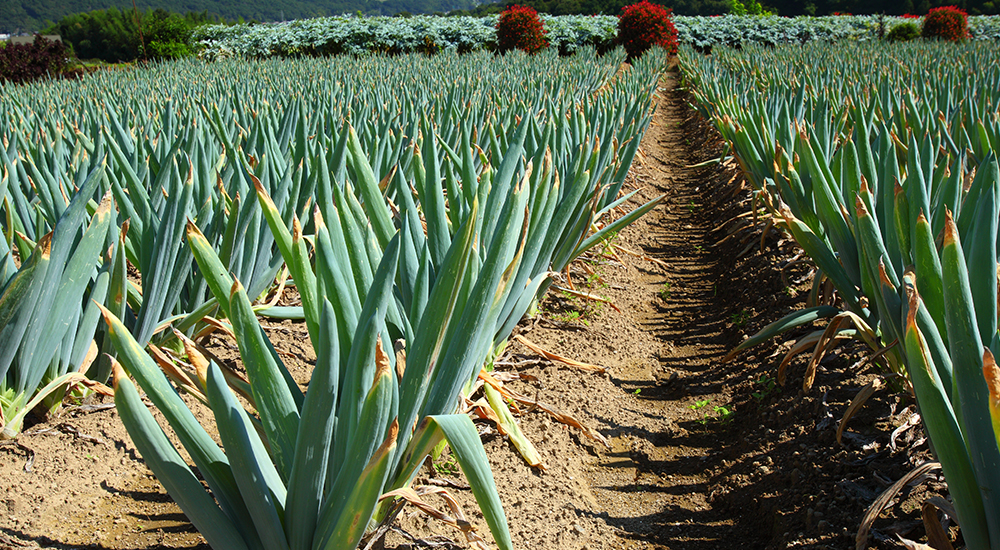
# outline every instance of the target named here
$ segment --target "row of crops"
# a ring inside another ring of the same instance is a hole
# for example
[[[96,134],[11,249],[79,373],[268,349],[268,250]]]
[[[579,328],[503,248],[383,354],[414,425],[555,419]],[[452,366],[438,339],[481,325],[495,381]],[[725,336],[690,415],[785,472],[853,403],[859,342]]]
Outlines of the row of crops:
[[[347,54],[454,51],[464,52],[495,48],[497,16],[481,17],[448,17],[420,16],[407,18],[342,16],[301,20],[283,23],[227,26],[217,25],[199,28],[195,36],[204,58],[215,59],[234,55],[253,57]],[[899,17],[856,16],[803,17],[749,16],[726,15],[717,17],[673,16],[680,42],[700,47],[749,43],[775,44],[846,40],[875,40],[895,26],[911,20]],[[542,20],[550,46],[564,55],[588,48],[595,48],[601,51],[612,48],[616,43],[618,18],[613,16],[543,16]],[[1000,16],[974,16],[968,18],[970,37],[974,40],[1000,40]]]
[[[67,389],[81,381],[100,392],[111,377],[119,414],[147,464],[214,549],[355,548],[370,522],[389,518],[400,499],[378,500],[384,494],[420,500],[408,486],[427,454],[445,438],[453,449],[500,548],[511,548],[506,521],[477,431],[467,415],[455,414],[461,395],[533,302],[569,262],[655,205],[656,200],[616,220],[604,219],[628,198],[619,192],[650,118],[652,97],[667,57],[657,49],[621,73],[623,54],[574,56],[488,54],[281,60],[170,63],[137,70],[98,72],[77,82],[60,81],[5,89],[0,99],[0,220],[4,238],[0,240],[0,421],[5,439],[16,436],[29,409],[58,406]],[[258,322],[259,316],[304,319],[317,360],[305,393],[295,382]],[[217,330],[236,340],[246,373],[232,370],[202,346],[203,336]],[[174,388],[196,397],[212,410],[221,448]],[[140,399],[139,388],[159,410],[198,471],[188,465]],[[294,286],[302,305],[277,305],[281,287]]]
[[[1000,351],[997,299],[998,245],[1000,218],[1000,56],[994,46],[981,43],[898,45],[843,43],[836,45],[813,44],[800,47],[717,49],[709,58],[683,48],[680,61],[699,110],[716,125],[754,190],[758,205],[804,249],[818,269],[809,307],[774,323],[740,346],[734,353],[784,332],[826,318],[826,327],[800,338],[788,355],[815,350],[803,382],[808,391],[819,359],[836,337],[853,337],[868,344],[889,377],[914,393],[932,447],[944,472],[964,539],[969,549],[1000,548],[1000,371],[994,361]]]

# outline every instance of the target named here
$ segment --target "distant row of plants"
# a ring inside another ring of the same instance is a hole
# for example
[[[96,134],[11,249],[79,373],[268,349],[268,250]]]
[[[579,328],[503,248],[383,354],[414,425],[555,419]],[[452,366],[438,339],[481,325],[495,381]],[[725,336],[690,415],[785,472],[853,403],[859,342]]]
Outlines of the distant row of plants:
[[[412,52],[431,54],[443,51],[459,51],[522,49],[530,52],[550,46],[565,56],[590,47],[604,52],[622,43],[627,48],[633,37],[619,37],[619,17],[568,15],[563,16],[537,15],[532,8],[520,7],[500,15],[481,17],[458,16],[368,17],[349,15],[264,24],[253,23],[221,24],[206,13],[190,13],[183,16],[163,10],[132,12],[109,9],[68,16],[44,32],[61,35],[68,49],[65,55],[114,63],[148,60],[176,59],[196,55],[211,60],[234,56],[256,58],[378,53],[396,54]],[[851,16],[791,17],[756,15],[757,3],[740,4],[749,15],[667,17],[668,10],[654,4],[643,3],[646,7],[622,14],[638,29],[676,38],[658,44],[670,51],[680,42],[704,49],[719,45],[805,43],[813,41],[866,40],[887,39],[893,41],[908,40],[923,36],[951,39],[1000,40],[1000,16],[968,16],[956,8],[936,8],[924,17]],[[40,53],[38,61],[25,62],[26,48],[5,53],[4,66],[18,74],[1,79],[17,82],[60,71],[44,59],[49,53]],[[496,30],[500,18],[509,16],[538,23],[502,34]],[[18,66],[46,67],[43,71],[19,70]],[[643,39],[638,41],[637,50],[656,42]],[[529,41],[516,46],[515,34]]]
[[[201,55],[212,59],[230,56],[263,57],[377,52],[398,53],[417,51],[427,52],[453,50],[461,52],[499,48],[496,26],[499,16],[475,17],[451,17],[417,16],[408,18],[339,16],[301,20],[284,23],[247,25],[208,25],[195,30],[194,40]],[[726,15],[715,17],[672,16],[679,42],[701,47],[747,43],[773,44],[847,40],[879,40],[896,26],[915,20],[901,17],[856,16],[796,17]],[[542,14],[540,18],[548,45],[567,55],[587,46],[601,50],[613,47],[618,40],[618,16],[550,16]],[[1000,40],[1000,16],[970,16],[968,20],[967,38],[974,40]]]
[[[860,15],[848,15],[813,17],[744,16],[730,15],[715,17],[674,17],[680,42],[703,48],[712,46],[757,43],[769,45],[804,43],[816,41],[833,42],[845,40],[862,41],[872,41],[888,38],[896,27],[903,25],[917,29],[918,33],[923,21],[938,11],[933,9],[927,17]],[[1000,40],[1000,16],[967,16],[967,29],[965,38],[972,40]]]
[[[345,53],[360,54],[371,52],[392,53],[454,51],[462,53],[499,47],[496,26],[500,16],[474,17],[465,16],[455,17],[418,16],[406,18],[394,17],[361,17],[344,16],[298,20],[285,23],[229,26],[212,25],[199,28],[194,35],[201,55],[210,58],[236,56],[258,58],[274,56],[324,55]],[[551,16],[541,15],[540,19],[544,27],[546,43],[564,54],[570,54],[582,48],[591,47],[601,50],[613,46],[617,32],[617,18],[610,16]]]

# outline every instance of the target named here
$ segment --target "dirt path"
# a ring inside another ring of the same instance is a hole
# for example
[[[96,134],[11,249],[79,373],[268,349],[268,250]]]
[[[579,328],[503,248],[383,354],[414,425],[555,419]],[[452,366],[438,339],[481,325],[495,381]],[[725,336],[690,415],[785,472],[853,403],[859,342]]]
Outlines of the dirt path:
[[[713,368],[729,350],[723,331],[726,306],[716,290],[720,266],[712,244],[710,220],[705,217],[705,170],[687,167],[705,161],[704,152],[697,150],[684,123],[691,117],[674,75],[664,80],[656,128],[644,145],[646,162],[637,174],[661,172],[653,177],[652,186],[668,198],[644,236],[644,252],[668,264],[665,273],[644,273],[632,284],[652,288],[659,295],[652,308],[636,320],[662,343],[657,356],[660,369],[637,368],[633,363],[618,371],[618,384],[625,392],[638,391],[638,408],[630,418],[618,420],[623,424],[612,445],[613,452],[599,458],[592,474],[599,503],[622,512],[608,519],[638,540],[667,545],[677,543],[689,548],[714,547],[734,534],[735,520],[728,514],[716,513],[708,500],[710,480],[706,470],[718,445],[718,435],[691,423],[693,418],[718,417],[713,408],[728,405],[728,398],[715,378]],[[627,457],[633,465],[618,468],[620,457]],[[630,483],[640,490],[620,491]]]
[[[908,402],[884,389],[851,425],[843,447],[833,441],[837,422],[855,393],[877,375],[854,368],[862,356],[851,346],[835,349],[822,364],[812,392],[801,392],[801,364],[793,362],[785,389],[773,385],[774,370],[785,348],[777,341],[749,351],[732,363],[721,362],[726,353],[746,336],[801,304],[808,284],[808,266],[785,266],[797,249],[774,230],[761,239],[762,223],[747,215],[751,199],[732,166],[713,164],[691,168],[722,153],[718,138],[691,110],[673,72],[662,81],[656,113],[626,184],[639,191],[635,204],[666,193],[665,203],[618,236],[603,256],[574,263],[572,282],[577,289],[606,297],[609,303],[587,301],[555,290],[542,302],[540,314],[521,323],[516,333],[553,352],[608,369],[602,375],[550,362],[514,342],[496,367],[511,389],[575,419],[608,442],[607,446],[534,407],[521,408],[520,428],[541,454],[546,469],[531,468],[490,422],[479,422],[517,549],[546,550],[816,548],[849,548],[863,512],[887,484],[905,474],[926,450],[917,430],[901,432],[898,449],[888,449],[889,433],[909,416]],[[208,548],[144,466],[113,410],[75,409],[48,423],[29,427],[17,443],[0,443],[0,549],[26,547],[115,549]],[[460,532],[407,507],[386,537],[386,549],[467,548]],[[421,473],[415,483],[446,487],[480,533],[490,539],[455,463],[447,455]],[[893,548],[895,533],[918,539],[919,490],[896,502],[875,527],[876,548]],[[303,330],[292,325],[271,333],[279,349],[300,349]],[[430,503],[445,510],[445,501],[429,497]]]
[[[719,222],[741,213],[741,202],[732,198],[732,170],[724,170],[713,164],[698,166],[720,154],[718,144],[711,141],[712,132],[695,116],[678,84],[676,73],[665,78],[655,128],[643,145],[646,161],[636,169],[637,178],[649,177],[655,190],[668,195],[663,208],[637,231],[636,239],[645,253],[667,264],[659,273],[640,272],[634,283],[657,293],[651,308],[636,320],[661,343],[657,352],[658,369],[623,368],[619,386],[627,392],[637,392],[639,406],[614,444],[616,452],[598,459],[593,476],[597,498],[611,510],[621,504],[624,514],[613,520],[629,537],[653,548],[743,548],[752,546],[761,524],[747,520],[746,510],[721,506],[714,500],[725,487],[719,475],[728,465],[726,450],[740,437],[732,429],[736,412],[732,395],[739,369],[725,368],[722,357],[743,337],[738,327],[747,324],[750,314],[744,304],[754,291],[734,289],[727,269],[736,264],[735,251],[719,245]],[[624,453],[634,465],[628,468],[615,467],[618,453]],[[634,488],[622,491],[630,482]]]

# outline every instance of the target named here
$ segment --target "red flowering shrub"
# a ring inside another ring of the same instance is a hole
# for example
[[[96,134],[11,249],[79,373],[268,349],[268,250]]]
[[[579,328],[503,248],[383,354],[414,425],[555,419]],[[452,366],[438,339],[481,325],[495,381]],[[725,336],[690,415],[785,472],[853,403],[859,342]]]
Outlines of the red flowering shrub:
[[[646,51],[655,45],[661,46],[672,55],[677,54],[678,40],[677,31],[671,19],[671,10],[666,9],[659,5],[644,0],[639,3],[624,7],[618,23],[618,41],[625,49],[630,60],[640,56]]]
[[[960,41],[968,37],[967,22],[967,13],[958,7],[952,6],[945,6],[931,9],[924,20],[921,33],[924,38],[934,38],[951,41]]]
[[[7,45],[0,49],[0,81],[7,81],[15,83],[24,83],[29,82],[50,76],[58,76],[67,65],[67,57],[65,45],[59,41],[50,41],[39,35],[35,35],[34,43],[29,44]]]
[[[918,15],[911,14],[907,13],[905,13],[900,17],[908,19],[918,19],[921,17]]]
[[[500,52],[506,52],[515,49],[519,49],[529,53],[534,53],[549,46],[545,37],[546,33],[535,9],[530,7],[514,5],[500,14],[496,27],[498,48]]]

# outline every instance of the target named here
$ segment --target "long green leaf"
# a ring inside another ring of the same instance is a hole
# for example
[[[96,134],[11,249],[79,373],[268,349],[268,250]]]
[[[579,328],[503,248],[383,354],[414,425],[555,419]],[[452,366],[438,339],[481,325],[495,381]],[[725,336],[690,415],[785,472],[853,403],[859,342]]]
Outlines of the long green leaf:
[[[296,440],[295,459],[289,480],[286,507],[286,521],[289,545],[292,550],[311,550],[324,494],[330,447],[336,425],[335,406],[338,394],[340,357],[336,315],[330,301],[325,301],[320,320],[321,338],[315,347],[317,354],[317,363],[312,375],[302,411],[302,418]]]
[[[242,285],[237,280],[230,293],[231,319],[242,359],[246,368],[252,391],[270,447],[282,479],[287,479],[291,472],[296,436],[299,427],[300,415],[296,397],[286,380],[287,371],[278,359],[257,320]],[[304,399],[299,391],[298,399]]]
[[[115,378],[115,403],[120,416],[143,459],[199,531],[215,550],[245,550],[249,547],[244,542],[241,533],[244,530],[236,527],[206,492],[200,482],[170,442],[141,400],[134,386],[123,373],[117,372]]]
[[[932,362],[926,342],[916,325],[915,314],[919,305],[919,296],[912,287],[908,287],[910,315],[907,320],[905,344],[910,365],[910,375],[922,412],[921,417],[934,444],[934,448],[943,469],[956,506],[963,535],[970,548],[990,548],[985,509],[971,460],[960,427],[948,398],[948,393],[942,386]]]
[[[941,255],[943,271],[945,308],[949,347],[954,366],[954,379],[960,412],[958,420],[971,457],[973,457],[973,466],[981,491],[983,504],[987,511],[987,522],[992,544],[992,538],[1000,538],[1000,497],[1000,476],[996,475],[1000,468],[1000,450],[993,435],[992,422],[988,408],[989,394],[983,374],[983,345],[981,340],[969,284],[968,271],[953,219],[949,215],[946,219],[944,242]]]
[[[206,392],[218,428],[242,496],[253,519],[253,526],[266,548],[280,550],[289,548],[285,535],[282,518],[286,493],[285,488],[267,453],[263,443],[254,429],[245,411],[232,394],[219,367],[211,362],[207,375]]]

